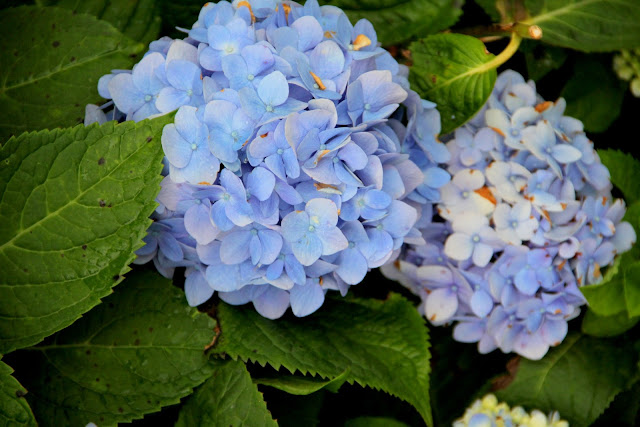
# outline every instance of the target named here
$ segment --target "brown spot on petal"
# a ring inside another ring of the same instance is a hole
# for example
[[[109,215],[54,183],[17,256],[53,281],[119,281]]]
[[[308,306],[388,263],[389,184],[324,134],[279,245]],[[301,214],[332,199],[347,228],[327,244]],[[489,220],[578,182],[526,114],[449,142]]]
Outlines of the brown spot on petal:
[[[328,184],[320,183],[316,182],[315,184],[314,182],[314,187],[318,190],[320,190],[328,188],[336,190],[338,190],[338,188],[336,186]]]
[[[476,193],[490,202],[495,205],[497,204],[497,200],[496,199],[488,187],[485,186],[474,191]]]
[[[434,313],[430,318],[431,321],[435,321],[436,320],[436,316]]]
[[[288,20],[288,18],[291,11],[291,7],[289,4],[283,3],[282,6],[285,13],[285,20],[289,21]]]
[[[598,263],[594,263],[594,272],[593,274],[595,278],[600,278],[602,275],[600,269],[600,267]]]
[[[324,150],[319,153],[317,158],[316,163],[321,160],[324,156],[331,152],[331,150]]]
[[[539,113],[541,113],[549,108],[553,103],[549,101],[545,101],[545,102],[540,103],[535,106],[535,110]]]
[[[259,136],[262,138],[264,138],[268,136],[268,133],[265,133]]]
[[[543,209],[541,210],[543,215],[547,220],[551,225],[551,219],[549,213],[545,210]]]
[[[249,2],[242,0],[244,1],[240,1],[237,5],[237,8],[243,7],[247,7],[249,11],[251,16],[252,22],[256,23],[256,19],[253,13],[251,6]]]
[[[312,77],[319,89],[324,91],[326,88],[321,79],[316,74],[311,71],[309,71],[309,73]]]
[[[355,39],[352,45],[354,50],[357,51],[361,49],[370,45],[371,45],[371,41],[368,37],[363,34],[359,34]]]
[[[502,132],[503,131],[498,128],[494,127],[490,127],[490,129],[491,129],[503,137],[507,136]]]

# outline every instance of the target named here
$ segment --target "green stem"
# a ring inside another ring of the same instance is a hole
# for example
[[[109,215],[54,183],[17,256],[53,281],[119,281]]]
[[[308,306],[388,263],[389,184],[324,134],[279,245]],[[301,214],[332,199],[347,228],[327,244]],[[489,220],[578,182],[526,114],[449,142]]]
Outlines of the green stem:
[[[484,68],[490,69],[499,67],[512,57],[517,51],[519,47],[522,40],[521,36],[514,32],[513,32],[509,43],[502,52],[495,56],[496,57],[484,65]]]

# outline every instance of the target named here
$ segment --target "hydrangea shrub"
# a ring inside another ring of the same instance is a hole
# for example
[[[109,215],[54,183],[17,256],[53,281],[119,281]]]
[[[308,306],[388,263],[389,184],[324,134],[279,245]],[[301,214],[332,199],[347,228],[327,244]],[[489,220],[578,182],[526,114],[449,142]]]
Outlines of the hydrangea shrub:
[[[0,169],[0,425],[112,425],[134,421],[165,425],[524,425],[639,425],[640,252],[634,246],[640,221],[637,149],[629,143],[637,132],[634,66],[640,39],[640,10],[635,0],[505,1],[411,0],[307,0],[239,0],[214,2],[18,0],[0,6]]]
[[[204,6],[185,40],[160,39],[131,71],[109,74],[99,79],[100,94],[114,101],[110,112],[135,121],[176,110],[175,123],[165,127],[161,138],[168,168],[158,199],[160,204],[144,248],[139,249],[137,263],[152,261],[163,275],[172,278],[175,267],[186,267],[185,293],[192,307],[207,301],[216,290],[221,299],[234,305],[250,302],[266,318],[280,318],[290,305],[295,316],[307,316],[321,307],[328,289],[346,294],[349,286],[360,283],[369,269],[379,267],[409,238],[420,239],[414,226],[419,211],[404,200],[416,189],[431,182],[407,156],[405,147],[432,144],[440,126],[433,104],[421,99],[409,86],[406,67],[399,64],[388,52],[378,46],[375,28],[365,18],[353,25],[339,8],[320,6],[313,0],[303,6],[221,1]]]
[[[576,317],[586,301],[578,287],[600,283],[603,278],[602,270],[613,263],[615,256],[629,250],[637,238],[633,226],[622,219],[626,211],[623,200],[612,198],[609,174],[577,119],[563,115],[566,104],[562,98],[554,102],[546,101],[536,93],[534,81],[526,82],[520,74],[509,70],[499,76],[493,91],[484,107],[468,124],[456,130],[447,144],[449,155],[445,170],[453,177],[429,200],[433,207],[425,212],[421,229],[427,245],[409,245],[395,264],[405,284],[423,300],[421,310],[433,325],[457,322],[453,332],[456,341],[477,342],[479,353],[487,353],[497,348],[506,353],[515,352],[531,359],[541,359],[550,347],[559,345],[568,332],[567,321]]]

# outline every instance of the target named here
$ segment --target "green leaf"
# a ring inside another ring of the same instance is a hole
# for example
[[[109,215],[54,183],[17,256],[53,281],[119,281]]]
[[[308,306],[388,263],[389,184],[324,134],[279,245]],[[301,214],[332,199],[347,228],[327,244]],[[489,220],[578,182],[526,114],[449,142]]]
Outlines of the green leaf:
[[[552,46],[541,44],[536,41],[528,40],[523,40],[519,50],[524,54],[527,70],[528,78],[537,81],[544,77],[550,72],[559,68],[565,63],[568,56],[567,50]]]
[[[625,253],[615,259],[613,264],[608,267],[602,281],[599,284],[583,286],[579,288],[589,303],[589,308],[599,315],[604,316],[609,316],[626,311],[626,305],[624,301],[624,281],[623,270],[621,266],[634,261],[630,257],[630,253]]]
[[[97,80],[112,69],[130,68],[144,46],[133,42],[106,22],[85,14],[76,14],[66,9],[26,6],[2,10],[0,14],[0,27],[6,35],[21,35],[0,38],[0,108],[0,143],[4,143],[10,135],[17,135],[25,131],[70,126],[83,121],[85,104],[100,101],[97,91]]]
[[[611,316],[624,313],[630,318],[640,315],[640,248],[636,245],[628,251],[617,257],[613,265],[607,268],[603,280],[599,284],[580,287],[581,291],[589,303],[589,309],[599,316]],[[613,178],[615,175],[618,182],[622,182],[622,178],[616,175],[626,175],[634,170],[634,159],[630,157],[622,157],[625,162],[613,162],[608,164]],[[624,217],[636,230],[640,230],[640,202],[634,202],[627,210]],[[628,189],[636,185],[631,178],[624,176],[624,182],[623,187]],[[611,154],[617,155],[622,153],[610,150],[599,152],[603,161]],[[627,172],[618,170],[624,167],[629,168]],[[632,160],[626,164],[627,160]]]
[[[257,426],[275,426],[279,425],[273,420],[257,387],[252,381],[244,363],[232,360],[227,361],[211,361],[215,369],[212,376],[191,396],[181,410],[176,427],[182,427],[200,425],[213,426]]]
[[[27,392],[16,379],[11,376],[13,369],[0,360],[0,425],[5,426],[36,426],[35,418],[24,396]]]
[[[424,98],[436,103],[441,114],[443,134],[449,133],[473,117],[481,108],[488,98],[493,88],[497,75],[493,60],[495,56],[487,52],[483,43],[474,37],[458,34],[438,34],[412,43],[410,47],[414,64],[411,68],[410,77],[412,87]]]
[[[126,0],[93,0],[89,1],[77,0],[38,0],[39,6],[54,6],[72,10],[77,13],[86,13],[108,22],[130,39],[143,43],[145,46],[156,39],[160,30],[161,20],[159,16],[155,15],[157,8],[154,0],[140,0],[136,1]]]
[[[602,162],[609,170],[612,182],[617,188],[621,190],[628,205],[632,204],[640,199],[640,180],[637,179],[636,171],[640,170],[640,162],[631,155],[614,149],[608,149],[604,150],[598,150],[598,154]]]
[[[588,335],[599,337],[610,337],[619,335],[625,332],[637,324],[640,319],[640,317],[634,317],[630,319],[627,310],[610,316],[601,316],[597,314],[592,310],[587,310],[582,322],[582,332]]]
[[[346,381],[349,375],[349,370],[347,369],[340,375],[330,380],[326,380],[319,378],[305,376],[287,375],[282,375],[275,377],[258,378],[254,379],[255,384],[270,386],[294,395],[307,395],[323,389],[326,389],[333,392],[337,392],[342,384]]]
[[[336,378],[349,368],[346,381],[386,391],[414,405],[428,425],[432,425],[429,397],[429,346],[427,330],[421,317],[410,302],[393,293],[386,301],[355,299],[329,298],[318,312],[307,318],[297,319],[286,317],[275,322],[262,317],[251,308],[235,307],[221,303],[218,308],[218,320],[222,333],[214,350],[232,357],[270,365],[277,369],[283,366],[292,373],[297,370],[304,374],[319,375],[326,378]]]
[[[391,418],[385,417],[358,417],[346,421],[343,427],[409,427],[405,423]]]
[[[475,3],[478,4],[491,19],[492,22],[500,22],[501,18],[500,14],[496,6],[498,0],[475,0]]]
[[[561,345],[551,350],[542,360],[536,361],[521,359],[514,381],[506,388],[496,393],[499,398],[513,405],[520,405],[530,409],[539,409],[544,412],[558,410],[562,418],[568,420],[571,426],[586,426],[593,422],[609,405],[616,395],[631,385],[630,379],[635,378],[637,367],[637,354],[628,343],[624,345],[602,339],[598,339],[577,334],[569,334]]]
[[[600,61],[588,57],[579,59],[575,64],[573,74],[561,94],[567,101],[566,115],[574,117],[582,121],[586,130],[590,132],[604,132],[619,117],[627,85],[623,82],[613,73],[610,63],[604,64]],[[606,58],[609,63],[611,58]]]
[[[154,272],[142,272],[132,275],[104,302],[71,326],[58,333],[45,345],[29,348],[21,353],[20,357],[34,357],[25,362],[25,369],[15,368],[20,378],[30,391],[27,397],[41,425],[85,425],[90,421],[102,426],[139,418],[148,413],[157,411],[163,406],[176,403],[209,377],[213,369],[204,351],[212,338],[215,321],[187,305],[182,291]]]
[[[150,121],[85,126],[81,125],[70,129],[26,133],[11,139],[0,150],[0,261],[3,273],[0,277],[0,353],[6,353],[18,348],[38,343],[45,337],[69,325],[111,292],[111,288],[120,282],[134,256],[133,252],[142,245],[142,239],[150,222],[148,218],[158,204],[154,200],[159,190],[163,153],[160,142],[162,127],[173,118],[170,114]]]
[[[620,427],[624,426],[633,427],[637,427],[640,422],[640,400],[638,397],[640,394],[640,382],[636,382],[630,389],[619,394],[598,420],[594,423],[593,427],[608,427],[613,426]]]
[[[627,311],[630,318],[640,316],[640,261],[636,261],[623,271],[625,283],[624,294]]]
[[[632,48],[640,46],[640,3],[636,0],[525,0],[525,6],[532,17],[523,23],[540,26],[543,31],[542,41],[551,44],[589,52],[604,52]]]
[[[453,25],[461,14],[463,1],[454,0],[326,0],[320,2],[339,7],[346,13],[353,24],[362,19],[367,19],[372,23],[376,31],[378,39],[383,45],[393,45],[410,39],[417,36],[422,36],[436,33]]]

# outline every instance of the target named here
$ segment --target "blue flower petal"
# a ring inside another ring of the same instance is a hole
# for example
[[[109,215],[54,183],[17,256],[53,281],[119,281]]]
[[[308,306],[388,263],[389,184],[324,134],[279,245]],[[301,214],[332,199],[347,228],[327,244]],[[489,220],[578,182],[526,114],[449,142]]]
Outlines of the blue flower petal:
[[[339,266],[336,272],[345,283],[352,285],[360,283],[364,278],[368,270],[368,266],[367,261],[363,255],[356,249],[346,249],[341,252],[339,259]]]
[[[250,254],[250,242],[253,236],[249,230],[242,230],[236,231],[230,233],[223,238],[220,249],[220,257],[222,262],[229,265],[238,264],[249,258]]]
[[[193,270],[186,278],[184,286],[185,294],[188,304],[193,307],[197,306],[207,301],[213,294],[214,290],[209,285],[203,273],[198,270]]]
[[[316,311],[324,302],[324,292],[319,284],[312,282],[314,281],[309,281],[304,285],[295,285],[290,291],[290,303],[294,315],[298,317],[304,317]]]
[[[307,266],[312,264],[319,259],[323,252],[323,243],[314,233],[307,233],[298,240],[291,243],[292,250],[295,256],[300,262],[302,265]]]
[[[259,97],[266,106],[272,108],[282,104],[287,100],[289,93],[289,89],[287,81],[284,75],[280,71],[275,71],[263,78],[258,87],[257,92]]]
[[[259,296],[253,300],[253,304],[257,312],[264,317],[272,320],[280,318],[285,313],[289,306],[289,293],[284,290],[272,286],[268,286],[267,290]]]

